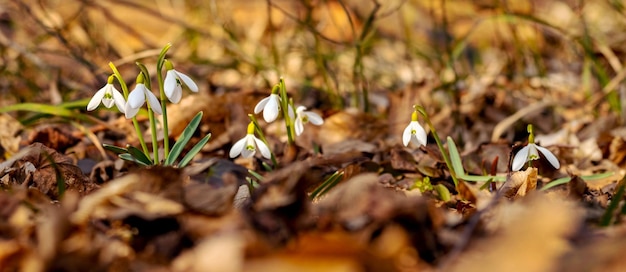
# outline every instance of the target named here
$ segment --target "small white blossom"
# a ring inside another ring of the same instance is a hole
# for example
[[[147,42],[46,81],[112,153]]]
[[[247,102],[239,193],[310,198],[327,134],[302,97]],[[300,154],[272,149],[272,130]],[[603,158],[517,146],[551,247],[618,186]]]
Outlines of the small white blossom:
[[[158,114],[162,114],[161,104],[154,94],[149,90],[146,87],[143,83],[137,83],[134,90],[129,94],[127,102],[125,106],[125,115],[127,119],[134,117],[138,112],[142,105],[147,101],[149,105],[154,112]]]
[[[193,92],[198,92],[198,87],[194,81],[188,76],[170,67],[172,67],[170,62],[166,60],[166,66],[168,67],[168,71],[166,72],[166,76],[164,80],[164,92],[168,99],[173,103],[177,103],[181,100],[182,94],[182,86],[181,81]]]
[[[417,111],[413,111],[411,121],[405,129],[403,133],[403,137],[402,138],[404,146],[408,146],[411,141],[414,145],[418,146],[427,144],[427,135],[425,131],[422,126],[418,122],[418,118]]]
[[[521,149],[515,156],[512,162],[512,171],[519,171],[523,166],[527,162],[531,160],[536,160],[540,158],[539,153],[543,154],[550,164],[556,169],[560,168],[560,163],[554,154],[547,149],[543,147],[537,145],[533,143],[529,143],[529,144]]]
[[[110,81],[106,85],[96,92],[90,101],[87,106],[87,110],[91,111],[97,108],[101,102],[105,107],[110,108],[115,104],[120,111],[120,112],[125,113],[124,109],[125,101],[123,96],[114,86]]]
[[[265,121],[269,123],[274,121],[278,117],[280,108],[280,95],[273,93],[267,97],[263,99],[255,106],[254,113],[257,114],[263,111],[263,116]]]
[[[416,121],[411,121],[410,123],[405,129],[403,133],[403,144],[408,147],[409,142],[411,142],[418,146],[422,145],[426,145],[427,141],[427,136],[425,131],[420,124]]]
[[[245,137],[239,140],[234,144],[230,150],[229,155],[232,158],[234,158],[241,154],[245,158],[250,158],[256,153],[257,147],[263,157],[270,159],[271,157],[271,153],[269,149],[265,143],[256,137],[252,134],[247,134]]]
[[[306,111],[306,107],[302,106],[298,106],[296,110],[296,115],[295,119],[294,124],[295,131],[297,136],[301,135],[303,132],[305,123],[310,122],[315,125],[322,125],[324,121],[321,116],[314,112],[310,111]],[[290,108],[290,113],[292,110]]]

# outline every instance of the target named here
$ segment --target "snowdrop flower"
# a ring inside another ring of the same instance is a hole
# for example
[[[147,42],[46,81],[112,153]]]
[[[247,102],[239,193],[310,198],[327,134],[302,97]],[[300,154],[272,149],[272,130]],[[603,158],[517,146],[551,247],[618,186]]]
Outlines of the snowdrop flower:
[[[408,146],[409,142],[411,142],[418,146],[427,144],[427,136],[425,131],[422,126],[418,122],[418,112],[414,111],[412,114],[411,121],[408,126],[404,130],[402,139],[405,146]]]
[[[263,116],[265,121],[269,123],[275,121],[278,116],[280,108],[280,97],[277,93],[276,87],[269,96],[263,99],[255,106],[254,113],[257,114],[263,111]]]
[[[249,158],[253,156],[258,148],[264,158],[271,159],[271,153],[268,147],[264,142],[257,138],[254,134],[255,126],[253,122],[250,122],[247,129],[247,135],[243,138],[237,141],[231,148],[229,154],[230,158],[234,158],[241,154],[245,158]]]
[[[512,171],[519,171],[527,161],[536,160],[540,158],[539,153],[543,154],[550,164],[556,169],[560,168],[560,163],[554,154],[547,149],[538,145],[534,144],[534,134],[533,129],[531,124],[528,125],[529,139],[529,143],[518,152],[513,159],[512,164]]]
[[[306,107],[302,106],[298,106],[296,110],[296,115],[295,119],[294,124],[295,131],[297,136],[301,135],[303,133],[304,125],[305,123],[310,122],[315,125],[322,125],[324,121],[317,113],[310,111],[306,111]],[[290,106],[290,112],[293,110]]]
[[[181,81],[193,92],[198,92],[198,87],[194,81],[188,76],[184,74],[173,69],[173,66],[169,60],[165,60],[165,65],[167,70],[165,79],[164,80],[164,92],[168,99],[173,103],[177,103],[181,100],[182,94],[182,86]]]
[[[161,106],[158,100],[154,94],[144,85],[144,79],[141,73],[137,78],[135,89],[129,94],[127,102],[125,106],[125,115],[127,119],[134,117],[138,112],[141,106],[147,101],[148,105],[154,112],[158,114],[162,114]]]
[[[112,74],[108,79],[107,84],[95,93],[95,94],[90,101],[87,106],[87,111],[91,111],[97,108],[101,102],[105,107],[110,108],[115,104],[120,112],[124,113],[125,100],[122,94],[115,88],[113,84],[114,77]]]

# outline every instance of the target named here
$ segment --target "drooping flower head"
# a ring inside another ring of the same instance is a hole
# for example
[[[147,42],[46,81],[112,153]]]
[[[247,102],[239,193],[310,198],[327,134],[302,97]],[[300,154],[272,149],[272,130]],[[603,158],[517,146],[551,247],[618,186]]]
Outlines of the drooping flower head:
[[[310,111],[306,111],[306,107],[302,106],[298,106],[296,110],[296,114],[294,124],[295,131],[297,136],[301,135],[303,132],[305,123],[310,122],[315,125],[323,125],[324,121],[321,116],[314,112]],[[292,110],[294,109],[290,109],[290,114]]]
[[[247,129],[247,135],[241,139],[236,142],[231,148],[229,153],[229,157],[234,158],[240,155],[245,158],[251,158],[256,153],[257,147],[263,157],[270,159],[271,157],[271,153],[269,149],[265,143],[259,139],[254,135],[255,129],[254,122],[250,122]]]
[[[107,84],[96,92],[90,101],[87,106],[87,110],[91,111],[97,108],[101,102],[105,107],[110,108],[115,104],[120,112],[124,113],[125,100],[123,96],[113,85],[114,75],[110,75],[107,81]]]
[[[169,60],[165,60],[165,66],[167,70],[166,75],[164,81],[164,92],[166,96],[172,103],[176,103],[180,102],[182,95],[182,82],[193,92],[198,92],[198,87],[194,81],[188,76],[174,69],[172,64]]]
[[[534,143],[534,133],[533,129],[532,124],[529,124],[527,128],[529,134],[528,143],[526,146],[519,150],[517,154],[514,157],[512,163],[512,171],[519,171],[523,167],[525,163],[530,161],[540,159],[539,153],[543,154],[543,155],[554,168],[557,169],[560,167],[560,163],[554,154],[549,150]]]
[[[145,86],[144,82],[144,78],[142,72],[137,77],[135,89],[131,91],[128,97],[128,100],[125,106],[125,115],[127,119],[134,117],[138,112],[142,105],[147,101],[148,105],[154,112],[158,114],[162,114],[161,106],[158,100],[154,94]]]
[[[263,111],[263,116],[265,121],[269,123],[274,121],[278,117],[280,109],[280,105],[281,101],[280,97],[278,93],[279,88],[277,84],[272,90],[271,95],[263,99],[256,105],[254,109],[254,113],[257,114]]]
[[[407,146],[410,142],[419,147],[421,145],[427,145],[427,136],[425,131],[418,121],[418,111],[414,110],[411,117],[411,121],[404,131],[402,140],[404,145]]]

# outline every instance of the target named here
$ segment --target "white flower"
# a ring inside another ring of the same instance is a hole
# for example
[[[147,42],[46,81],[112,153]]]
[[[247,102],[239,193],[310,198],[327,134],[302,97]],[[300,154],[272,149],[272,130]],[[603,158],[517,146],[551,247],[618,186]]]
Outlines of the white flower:
[[[248,158],[253,156],[258,148],[261,153],[263,157],[270,159],[271,157],[271,153],[269,149],[265,143],[259,139],[254,136],[254,134],[247,134],[246,136],[235,143],[230,150],[229,155],[232,158],[236,158],[240,153],[244,158]]]
[[[198,92],[198,87],[192,79],[188,76],[173,69],[167,70],[166,76],[164,82],[164,93],[172,103],[177,103],[181,100],[182,94],[182,88],[181,81],[187,86],[188,86],[190,90],[194,92]]]
[[[297,136],[301,135],[303,132],[304,127],[304,123],[310,122],[315,125],[322,125],[324,121],[323,120],[317,113],[309,111],[306,111],[306,107],[302,106],[298,106],[296,110],[296,117],[294,123],[295,131]]]
[[[404,130],[402,139],[405,146],[408,146],[409,142],[411,142],[418,146],[427,144],[427,136],[425,131],[419,123],[415,120],[414,120],[409,123],[409,124]]]
[[[125,115],[127,119],[134,117],[138,112],[141,106],[145,103],[147,98],[148,103],[151,108],[154,112],[158,114],[162,114],[161,106],[158,100],[154,94],[149,90],[146,87],[143,83],[137,83],[134,90],[129,94],[127,102],[125,106]]]
[[[519,171],[523,166],[527,162],[531,160],[535,160],[539,159],[539,153],[543,154],[545,158],[549,161],[551,165],[557,169],[560,167],[560,163],[554,154],[547,149],[543,147],[537,145],[533,143],[529,143],[529,144],[521,149],[515,156],[512,162],[512,171]]]
[[[278,116],[280,108],[280,95],[272,93],[267,97],[263,99],[256,105],[254,111],[256,115],[263,110],[263,116],[265,121],[269,123],[275,121]]]
[[[101,102],[105,107],[110,108],[115,104],[120,111],[120,112],[125,113],[124,109],[125,101],[123,96],[111,83],[107,83],[106,85],[96,92],[92,98],[87,106],[87,110],[90,111],[96,109]]]

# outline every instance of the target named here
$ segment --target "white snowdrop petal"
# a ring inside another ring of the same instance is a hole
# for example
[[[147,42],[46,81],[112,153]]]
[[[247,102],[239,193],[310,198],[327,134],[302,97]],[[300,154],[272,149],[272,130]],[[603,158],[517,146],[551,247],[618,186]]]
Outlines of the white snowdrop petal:
[[[514,157],[512,163],[512,170],[515,171],[519,171],[527,161],[528,159],[529,152],[530,146],[526,145],[528,146],[523,147]]]
[[[229,152],[229,154],[230,158],[234,158],[241,154],[243,149],[245,149],[246,139],[246,137],[244,137],[236,142],[231,148]]]
[[[418,147],[422,145],[422,144],[417,138],[415,135],[412,135],[411,139],[411,143],[415,144],[414,145]]]
[[[127,103],[124,109],[125,117],[128,119],[135,117],[138,112],[140,108],[139,107],[135,108],[132,108],[129,103]]]
[[[171,101],[169,102],[171,102],[175,104],[179,103],[182,97],[182,89],[181,87],[177,85],[175,88],[175,89],[171,96],[167,98]]]
[[[119,111],[123,113],[126,111],[124,109],[126,102],[123,96],[117,89],[113,88],[112,89],[112,90],[114,101]]]
[[[103,98],[102,100],[102,104],[107,108],[111,108],[113,106],[114,102],[114,100],[110,98]]]
[[[295,133],[296,131],[296,136],[298,136],[302,134],[304,128],[303,123],[301,118],[297,118],[294,123]]]
[[[536,144],[532,143],[531,143],[527,145],[529,147],[528,152],[528,159],[538,159],[539,157],[539,155],[537,149],[538,146]]]
[[[271,153],[269,149],[265,143],[259,139],[255,137],[254,138],[255,143],[256,141],[256,145],[260,152],[261,152],[262,156],[268,159],[272,158],[271,157]]]
[[[316,113],[312,112],[305,112],[309,121],[310,122],[315,125],[322,125],[324,122],[321,116]]]
[[[246,142],[244,148],[243,148],[241,153],[244,158],[249,158],[253,156],[256,152],[257,146],[256,148],[255,138],[253,134],[247,134],[245,138],[244,138]]]
[[[175,71],[178,76],[185,84],[190,90],[194,92],[198,92],[198,87],[194,81],[188,76],[180,72],[173,70],[174,71]]]
[[[241,153],[242,157],[246,158],[250,158],[250,157],[254,156],[255,152],[256,154],[256,149],[250,149],[244,148]]]
[[[144,104],[145,100],[145,87],[141,87],[144,85],[142,84],[138,84],[138,86],[132,91],[131,92],[128,97],[127,106],[131,107],[132,108],[138,108],[142,106]]]
[[[289,103],[288,106],[288,114],[290,118],[291,119],[298,118],[300,116],[298,110],[300,107],[305,108],[302,106],[298,107],[298,109],[294,110],[292,106]]]
[[[104,97],[106,90],[106,86],[96,92],[90,101],[87,106],[87,110],[90,111],[96,109],[101,102]]]
[[[266,104],[267,104],[270,99],[270,97],[265,97],[267,98],[264,98],[260,101],[259,101],[255,107],[254,112],[256,114],[260,113],[264,109]]]
[[[412,129],[410,123],[405,129],[402,136],[403,145],[405,146],[409,146],[408,145],[411,140],[411,135],[412,137],[411,131]]]
[[[416,121],[412,121],[413,125],[413,129],[415,130],[415,136],[418,142],[422,145],[426,145],[427,143],[427,136],[425,131],[421,125]]]
[[[168,72],[167,70],[166,76],[164,82],[164,92],[167,97],[171,102],[171,98],[176,90],[177,85],[176,76],[175,72],[173,70],[169,70]]]
[[[153,112],[157,113],[158,114],[162,114],[162,112],[161,105],[159,101],[153,93],[146,89],[146,91],[145,93],[151,108]]]
[[[88,104],[86,109],[88,110],[86,111],[92,111],[96,109],[100,103],[101,102],[101,98],[99,101],[96,97],[92,97],[92,98]]]
[[[556,170],[560,168],[560,164],[558,160],[554,154],[549,150],[546,148],[540,146],[536,146],[536,147],[544,156]]]
[[[266,105],[265,106],[263,112],[263,116],[265,120],[265,121],[269,123],[275,121],[278,116],[279,112],[278,111],[279,108],[278,99],[274,98],[270,98]],[[270,96],[274,96],[276,95],[272,95]]]

